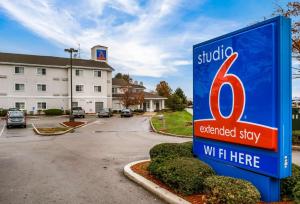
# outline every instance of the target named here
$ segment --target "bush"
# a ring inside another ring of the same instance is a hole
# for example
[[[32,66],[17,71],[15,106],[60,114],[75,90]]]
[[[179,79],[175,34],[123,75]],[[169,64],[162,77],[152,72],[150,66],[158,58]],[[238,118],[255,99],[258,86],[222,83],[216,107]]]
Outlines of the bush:
[[[48,110],[44,110],[46,116],[47,115],[51,115],[49,116],[58,115],[62,115],[63,114],[63,110],[59,109],[46,109]]]
[[[215,174],[212,168],[203,162],[197,159],[188,157],[179,157],[171,159],[165,159],[161,157],[158,157],[151,161],[149,168],[150,173],[154,175],[163,182],[174,190],[174,191],[188,195],[199,193],[203,191],[203,183],[206,178]]]
[[[293,190],[295,187],[297,182],[300,181],[300,166],[296,165],[297,164],[292,164],[292,176],[285,178],[281,180],[281,196],[282,198],[293,199]]]
[[[299,145],[300,143],[300,135],[292,135],[292,144],[297,145]]]
[[[186,107],[181,98],[175,94],[174,94],[170,96],[169,97],[166,101],[166,106],[172,110],[174,111],[177,110],[175,111],[180,111],[184,110],[185,106]]]
[[[218,204],[235,203],[252,204],[257,204],[260,200],[260,194],[258,190],[249,182],[244,180],[228,177],[222,176],[212,176],[205,179],[204,184],[204,190],[207,195],[207,203]]]
[[[153,159],[157,157],[163,157],[161,158],[172,157],[193,157],[192,148],[192,142],[187,142],[185,143],[163,143],[156,145],[150,149],[150,158]]]
[[[293,190],[293,194],[294,200],[296,204],[300,204],[300,181],[298,181],[295,186]]]
[[[65,110],[65,114],[68,115],[70,115],[70,110]]]
[[[7,112],[7,109],[0,109],[0,117],[2,117],[6,116]]]
[[[144,113],[144,110],[142,109],[136,109],[134,110],[133,111],[133,112],[140,113]]]

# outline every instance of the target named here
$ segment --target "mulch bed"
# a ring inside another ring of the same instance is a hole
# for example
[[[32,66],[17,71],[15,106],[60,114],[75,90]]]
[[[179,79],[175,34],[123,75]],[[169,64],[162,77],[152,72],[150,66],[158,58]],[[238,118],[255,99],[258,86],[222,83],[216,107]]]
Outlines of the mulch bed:
[[[201,194],[197,194],[188,196],[186,196],[182,194],[177,193],[165,184],[152,175],[150,173],[147,169],[148,166],[150,162],[148,161],[144,162],[143,162],[133,165],[131,168],[134,172],[153,182],[154,183],[167,190],[188,201],[192,203],[193,204],[204,204],[205,202],[205,195]]]
[[[188,196],[182,195],[184,194],[177,193],[165,184],[163,183],[154,176],[150,174],[151,173],[147,170],[148,164],[149,166],[150,161],[146,161],[133,165],[131,168],[134,172],[140,175],[156,184],[165,189],[171,192],[193,204],[205,204],[206,198],[206,196],[202,194],[197,194]],[[284,202],[277,202],[267,203],[270,204],[294,204],[294,202],[292,201],[286,201]],[[259,202],[259,204],[267,204],[264,202]]]
[[[81,125],[85,124],[85,122],[73,121],[75,122],[63,122],[63,124],[69,127],[77,127]]]

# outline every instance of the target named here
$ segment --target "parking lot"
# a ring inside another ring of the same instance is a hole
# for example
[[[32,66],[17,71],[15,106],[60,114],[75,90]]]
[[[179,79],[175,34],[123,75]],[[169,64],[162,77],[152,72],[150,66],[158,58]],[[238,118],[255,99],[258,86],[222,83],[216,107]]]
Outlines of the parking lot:
[[[132,203],[136,202],[141,203],[162,203],[157,198],[123,176],[122,169],[128,163],[134,161],[148,158],[148,151],[154,145],[163,142],[182,142],[190,140],[185,139],[159,135],[149,131],[149,117],[135,116],[131,118],[124,118],[116,117],[99,119],[94,116],[89,116],[79,121],[89,121],[88,125],[65,135],[59,136],[39,136],[34,133],[32,129],[32,123],[38,127],[49,126],[56,126],[58,122],[69,120],[65,117],[40,117],[28,119],[28,127],[25,129],[20,128],[8,129],[4,128],[5,120],[0,122],[0,197],[0,203]]]
[[[148,151],[153,145],[164,142],[183,142],[191,139],[186,139],[159,135],[150,131],[149,122],[149,117],[139,116],[128,118],[121,118],[117,116],[110,118],[98,118],[91,116],[77,120],[89,122],[86,126],[75,130],[75,132],[59,136],[37,136],[32,129],[32,124],[38,127],[55,127],[60,123],[69,119],[63,116],[56,117],[37,117],[28,119],[28,125],[26,129],[21,128],[5,129],[5,121],[1,120],[0,127],[0,203],[135,203],[162,203],[159,199],[126,178],[122,172],[123,167],[130,162],[148,158]],[[300,152],[293,152],[294,162],[300,163]]]

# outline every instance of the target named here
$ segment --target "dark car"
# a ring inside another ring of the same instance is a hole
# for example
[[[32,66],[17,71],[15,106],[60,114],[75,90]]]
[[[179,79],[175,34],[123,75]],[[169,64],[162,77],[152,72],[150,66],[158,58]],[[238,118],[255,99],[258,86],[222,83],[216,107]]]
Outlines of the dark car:
[[[104,108],[106,109],[101,109],[97,114],[99,118],[104,117],[110,117],[114,114],[112,114],[112,110],[109,108]]]
[[[13,111],[8,111],[6,118],[6,127],[8,128],[17,126],[21,126],[25,128],[26,128],[26,119],[25,115],[23,111],[15,110]]]
[[[132,113],[131,109],[123,109],[121,112],[121,117],[132,117],[133,115],[133,111]]]

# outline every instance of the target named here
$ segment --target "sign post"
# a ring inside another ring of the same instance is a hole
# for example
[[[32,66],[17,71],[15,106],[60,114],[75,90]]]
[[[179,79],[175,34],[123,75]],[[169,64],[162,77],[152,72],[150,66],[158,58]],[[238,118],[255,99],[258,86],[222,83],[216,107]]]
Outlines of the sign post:
[[[280,179],[291,175],[291,82],[291,47],[290,20],[280,16],[199,44],[193,46],[194,106],[194,127],[193,150],[197,157],[212,166],[218,174],[245,179],[254,184],[261,193],[262,200],[268,202],[280,200]]]

